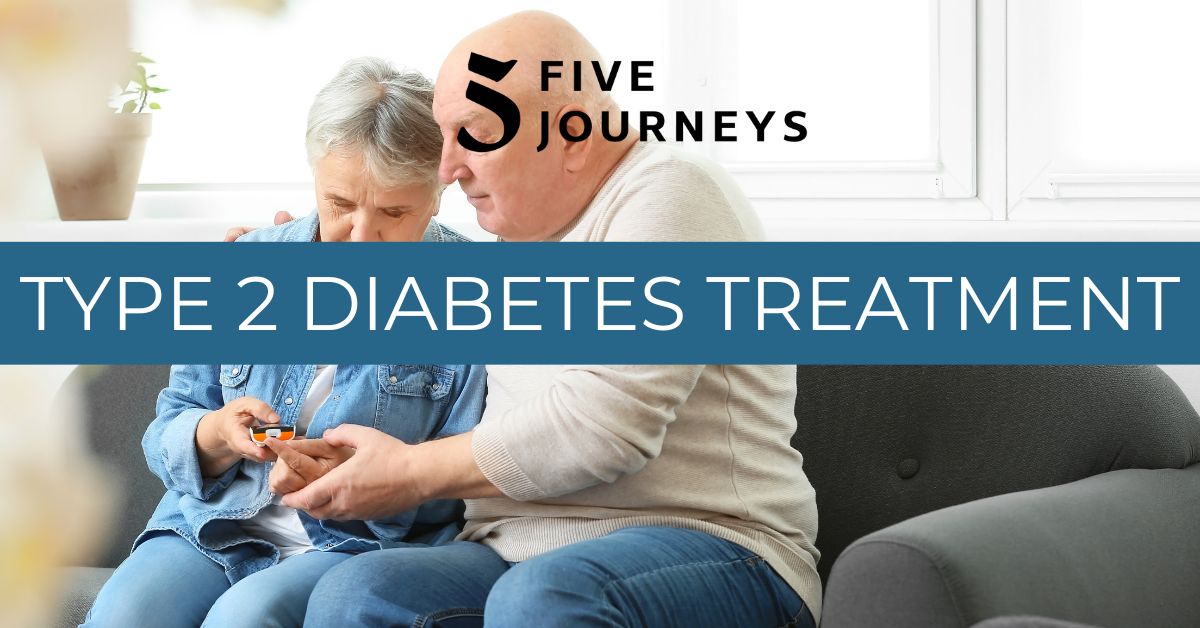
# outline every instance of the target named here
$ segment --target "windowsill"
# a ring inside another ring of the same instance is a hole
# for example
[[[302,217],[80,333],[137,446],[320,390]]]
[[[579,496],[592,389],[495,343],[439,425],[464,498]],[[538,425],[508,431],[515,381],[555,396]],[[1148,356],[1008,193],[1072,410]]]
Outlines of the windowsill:
[[[869,202],[828,200],[752,199],[770,241],[1200,241],[1200,221],[1183,220],[1063,219],[1033,219],[987,220],[969,219],[957,200],[919,201],[908,199]],[[275,213],[283,209],[299,216],[311,211],[314,202],[310,183],[280,185],[212,187],[201,190],[174,190],[145,186],[138,192],[130,219],[114,221],[61,221],[54,217],[53,200],[46,199],[40,218],[4,223],[0,229],[0,241],[220,241],[231,226],[269,226]],[[455,185],[444,192],[438,220],[475,240],[490,241],[495,239],[476,224],[475,212]],[[1200,215],[1191,209],[1178,215]]]
[[[796,220],[783,224],[767,224],[767,239],[775,241],[848,242],[929,241],[1200,241],[1200,223],[1175,221],[1036,221],[882,220]],[[51,219],[5,223],[0,233],[0,241],[54,241],[67,242],[90,241],[220,241],[230,226],[241,225],[259,227],[269,225],[269,220],[240,220],[225,218],[134,218],[122,221],[62,221]],[[459,221],[442,221],[476,240],[493,240],[474,223],[463,224]]]

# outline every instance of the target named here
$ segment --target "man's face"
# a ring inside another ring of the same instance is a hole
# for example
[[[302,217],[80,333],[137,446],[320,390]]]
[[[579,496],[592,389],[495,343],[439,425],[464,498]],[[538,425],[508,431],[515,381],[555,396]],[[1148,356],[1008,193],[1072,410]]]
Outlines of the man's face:
[[[331,152],[315,164],[314,172],[321,240],[327,242],[420,241],[433,215],[437,213],[439,196],[429,185],[421,183],[401,186],[381,186],[369,177],[361,153],[347,154]]]
[[[467,81],[464,61],[463,72],[448,68],[437,82],[433,107],[434,116],[442,130],[443,140],[439,177],[445,185],[457,181],[476,210],[478,222],[482,228],[507,240],[536,240],[556,232],[566,222],[556,218],[556,194],[564,184],[561,163],[553,144],[541,153],[536,150],[540,131],[540,112],[515,98],[522,115],[521,127],[514,138],[505,146],[489,152],[473,152],[462,147],[457,140],[460,128],[464,128],[476,139],[485,143],[496,142],[502,136],[502,125],[497,115],[465,98]]]

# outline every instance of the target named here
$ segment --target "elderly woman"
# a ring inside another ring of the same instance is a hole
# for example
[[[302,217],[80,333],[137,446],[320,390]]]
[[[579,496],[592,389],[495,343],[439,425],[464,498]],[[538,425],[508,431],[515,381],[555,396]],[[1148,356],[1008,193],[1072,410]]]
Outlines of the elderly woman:
[[[86,620],[86,626],[256,626],[301,625],[312,587],[326,571],[352,555],[404,543],[435,544],[450,542],[460,529],[461,501],[433,501],[389,519],[368,521],[318,520],[283,505],[271,491],[288,492],[299,477],[309,482],[340,461],[338,450],[318,440],[325,430],[343,423],[365,424],[412,443],[468,431],[480,420],[485,380],[483,368],[460,365],[383,365],[176,365],[157,403],[157,416],[144,435],[143,446],[150,469],[164,481],[167,491],[130,555],[103,588]],[[418,73],[398,71],[381,59],[351,60],[317,96],[308,116],[307,151],[313,167],[318,208],[310,217],[243,236],[242,241],[456,241],[464,238],[430,220],[438,209],[441,187],[436,178],[441,136],[431,112],[432,84]],[[261,447],[251,438],[252,426],[275,423],[292,427],[300,440]]]

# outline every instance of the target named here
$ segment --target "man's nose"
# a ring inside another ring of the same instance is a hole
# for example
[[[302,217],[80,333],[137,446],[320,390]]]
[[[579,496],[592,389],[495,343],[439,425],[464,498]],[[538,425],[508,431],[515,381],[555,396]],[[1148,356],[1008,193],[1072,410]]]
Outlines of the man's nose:
[[[448,185],[468,176],[468,170],[463,159],[464,150],[458,143],[456,137],[444,137],[441,155],[441,160],[438,172],[439,179],[441,183]]]

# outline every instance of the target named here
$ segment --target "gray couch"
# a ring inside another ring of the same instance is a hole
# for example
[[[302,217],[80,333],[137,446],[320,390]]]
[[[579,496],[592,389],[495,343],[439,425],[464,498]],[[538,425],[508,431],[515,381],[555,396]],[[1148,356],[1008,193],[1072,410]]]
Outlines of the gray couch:
[[[823,627],[850,627],[1031,626],[1200,626],[1200,418],[1178,388],[1159,368],[1134,366],[978,367],[886,367],[799,367],[796,412],[799,426],[793,443],[805,454],[805,468],[817,491],[820,517],[821,576],[827,581]],[[160,483],[146,470],[139,442],[167,373],[166,367],[125,366],[74,373],[87,394],[93,447],[121,473],[126,490],[115,537],[94,565],[71,570],[62,626],[79,622],[112,567],[118,564],[163,491]]]

